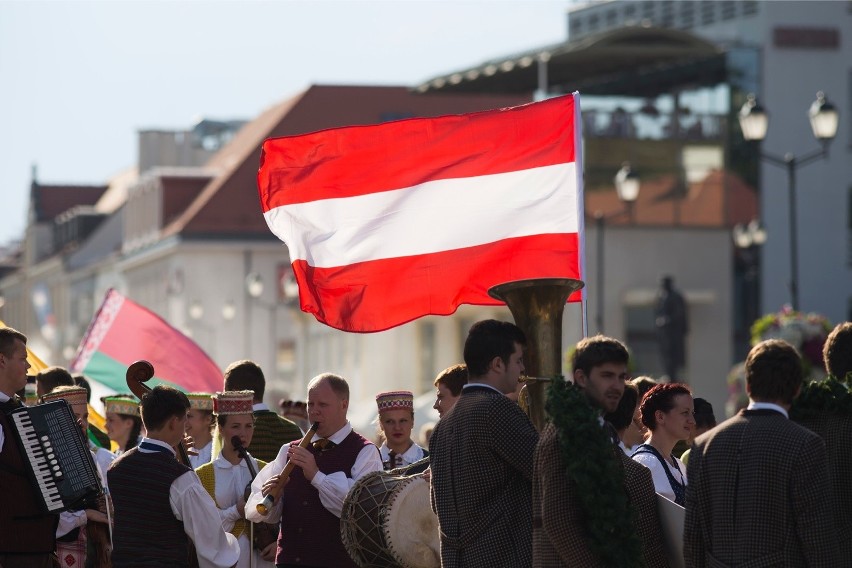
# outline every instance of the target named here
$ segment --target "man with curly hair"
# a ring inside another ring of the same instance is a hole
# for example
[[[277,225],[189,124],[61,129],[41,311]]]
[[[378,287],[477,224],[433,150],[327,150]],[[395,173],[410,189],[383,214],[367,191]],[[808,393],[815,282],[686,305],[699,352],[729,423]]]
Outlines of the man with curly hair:
[[[849,403],[843,404],[838,398],[852,399],[847,386],[852,384],[852,322],[846,322],[837,325],[828,336],[823,348],[824,363],[829,376],[826,380],[808,384],[803,387],[803,395],[795,402],[791,412],[791,419],[820,436],[825,443],[837,509],[838,534],[841,538],[842,558],[852,559],[852,487],[847,478],[852,466],[852,410]],[[807,401],[824,399],[809,395],[820,391],[832,393],[831,401],[816,406]]]
[[[668,566],[664,548],[651,473],[646,467],[628,458],[618,445],[618,438],[613,427],[604,421],[602,415],[616,410],[624,392],[627,379],[628,351],[619,340],[600,335],[581,340],[574,352],[572,361],[574,386],[557,384],[552,387],[548,403],[552,419],[543,431],[534,455],[533,498],[533,566],[566,566],[600,567],[617,565],[659,567]],[[567,398],[556,396],[567,389],[579,389],[582,394],[576,404],[570,405]],[[615,507],[601,507],[593,503],[601,494]],[[573,421],[562,418],[570,413],[586,416]],[[587,459],[586,451],[594,451],[601,461]],[[594,532],[593,528],[605,525],[613,529]],[[621,511],[607,515],[605,511],[615,511],[620,505]],[[585,432],[572,430],[568,422]]]
[[[852,322],[845,322],[837,325],[828,336],[823,348],[823,358],[827,372],[837,380],[848,384],[852,384]]]

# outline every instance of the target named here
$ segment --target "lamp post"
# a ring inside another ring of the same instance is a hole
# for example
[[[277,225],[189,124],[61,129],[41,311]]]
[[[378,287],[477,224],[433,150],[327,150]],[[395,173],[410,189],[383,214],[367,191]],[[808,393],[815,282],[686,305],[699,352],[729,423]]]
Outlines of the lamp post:
[[[821,149],[798,157],[791,153],[787,153],[782,157],[766,153],[759,152],[760,158],[768,162],[786,168],[788,177],[789,221],[790,229],[790,260],[791,268],[790,283],[791,303],[793,310],[799,311],[798,277],[797,224],[795,188],[796,168],[827,157],[829,144],[836,134],[839,120],[839,114],[835,107],[825,99],[824,93],[820,91],[808,110],[808,114],[814,136],[821,144]],[[766,135],[769,123],[768,114],[758,102],[754,95],[750,93],[746,102],[741,109],[738,116],[744,139],[748,141],[762,141]]]
[[[277,368],[277,329],[276,322],[278,305],[274,302],[268,303],[261,301],[265,286],[262,277],[257,272],[251,272],[246,277],[245,282],[247,295],[256,303],[263,308],[268,309],[270,348],[270,376],[276,376]]]
[[[604,332],[604,288],[604,236],[606,221],[627,213],[633,220],[633,206],[638,196],[640,189],[640,180],[638,174],[633,170],[628,162],[624,162],[614,178],[614,182],[619,200],[626,205],[624,210],[605,215],[599,211],[594,214],[597,237],[597,284],[596,288],[597,304],[596,322],[599,334]]]
[[[742,293],[744,306],[742,312],[744,319],[742,327],[737,325],[737,329],[742,331],[744,335],[737,335],[738,344],[748,345],[748,332],[753,322],[759,317],[758,308],[759,292],[759,248],[767,241],[767,233],[761,224],[756,218],[747,224],[736,224],[732,231],[733,242],[738,252],[738,266],[744,267],[742,271],[743,276]]]

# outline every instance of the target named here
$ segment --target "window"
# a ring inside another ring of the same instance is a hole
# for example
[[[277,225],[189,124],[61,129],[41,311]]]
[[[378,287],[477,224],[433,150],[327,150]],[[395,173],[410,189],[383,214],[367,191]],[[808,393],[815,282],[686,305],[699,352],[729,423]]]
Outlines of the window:
[[[695,2],[682,2],[680,5],[680,14],[681,22],[679,27],[683,29],[691,29],[694,25]]]
[[[724,0],[721,4],[721,16],[722,20],[729,20],[734,18],[736,14],[736,4],[731,0]]]
[[[755,0],[747,0],[742,4],[743,15],[752,15],[757,14],[758,10],[758,2]],[[850,6],[852,6],[852,2],[850,2]]]
[[[617,14],[614,9],[606,12],[606,23],[607,27],[615,27],[617,19]]]
[[[709,25],[715,23],[715,2],[712,0],[701,0],[701,25]]]
[[[581,17],[572,16],[570,20],[570,35],[578,34],[578,35],[582,33],[583,25],[583,21]]]

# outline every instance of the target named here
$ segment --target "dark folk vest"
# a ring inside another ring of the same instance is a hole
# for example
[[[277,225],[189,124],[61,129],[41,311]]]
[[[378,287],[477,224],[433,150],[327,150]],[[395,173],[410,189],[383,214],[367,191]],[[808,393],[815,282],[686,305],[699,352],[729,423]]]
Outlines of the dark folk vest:
[[[656,457],[660,463],[667,477],[675,497],[675,503],[683,507],[686,507],[685,499],[686,485],[677,480],[672,474],[666,461],[656,448],[646,443],[642,443],[639,447],[632,455],[634,456],[641,453],[647,453]],[[680,474],[683,480],[683,474],[675,461],[673,464]]]
[[[112,559],[114,568],[137,566],[188,566],[188,538],[184,531],[183,523],[175,517],[170,504],[170,488],[172,483],[190,469],[176,460],[173,455],[162,453],[145,453],[133,448],[118,458],[110,467],[108,473],[108,482],[115,512]]]
[[[289,480],[282,493],[283,508],[276,560],[276,564],[304,564],[309,566],[343,568],[356,568],[341,540],[340,519],[321,504],[318,491],[305,477],[301,468],[294,468]],[[365,446],[373,444],[352,430],[341,444],[323,451],[307,446],[308,450],[314,455],[320,472],[327,474],[343,471],[349,477],[358,455]]]

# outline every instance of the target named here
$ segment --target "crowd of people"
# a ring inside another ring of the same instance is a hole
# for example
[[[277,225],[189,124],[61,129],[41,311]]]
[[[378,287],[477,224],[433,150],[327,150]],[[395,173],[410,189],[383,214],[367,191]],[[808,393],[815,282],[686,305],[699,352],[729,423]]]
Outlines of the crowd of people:
[[[684,384],[629,377],[629,351],[620,340],[600,335],[583,339],[572,352],[569,380],[554,380],[548,390],[546,426],[539,433],[516,400],[528,339],[513,323],[487,319],[473,325],[464,344],[464,363],[445,368],[434,380],[438,420],[425,446],[414,442],[414,395],[407,391],[382,392],[375,397],[378,440],[355,431],[348,419],[350,386],[342,376],[327,372],[310,380],[306,402],[281,401],[279,414],[263,404],[266,382],[260,366],[246,359],[227,366],[219,393],[188,393],[158,385],[139,399],[128,395],[104,397],[105,433],[87,422],[91,390],[85,380],[55,366],[36,374],[36,404],[64,400],[73,412],[103,486],[103,493],[58,514],[44,513],[11,417],[27,384],[26,336],[10,328],[0,329],[0,553],[0,568],[173,566],[232,567],[357,567],[341,535],[341,522],[352,487],[370,473],[425,477],[439,530],[423,538],[439,542],[441,567],[669,566],[676,564],[661,498],[683,509],[682,564],[695,567],[852,566],[852,490],[843,476],[852,464],[852,323],[838,324],[825,343],[824,360],[831,378],[819,384],[804,382],[800,355],[780,339],[754,345],[745,364],[750,406],[718,425],[712,406]],[[186,464],[180,460],[182,447],[189,450]]]

